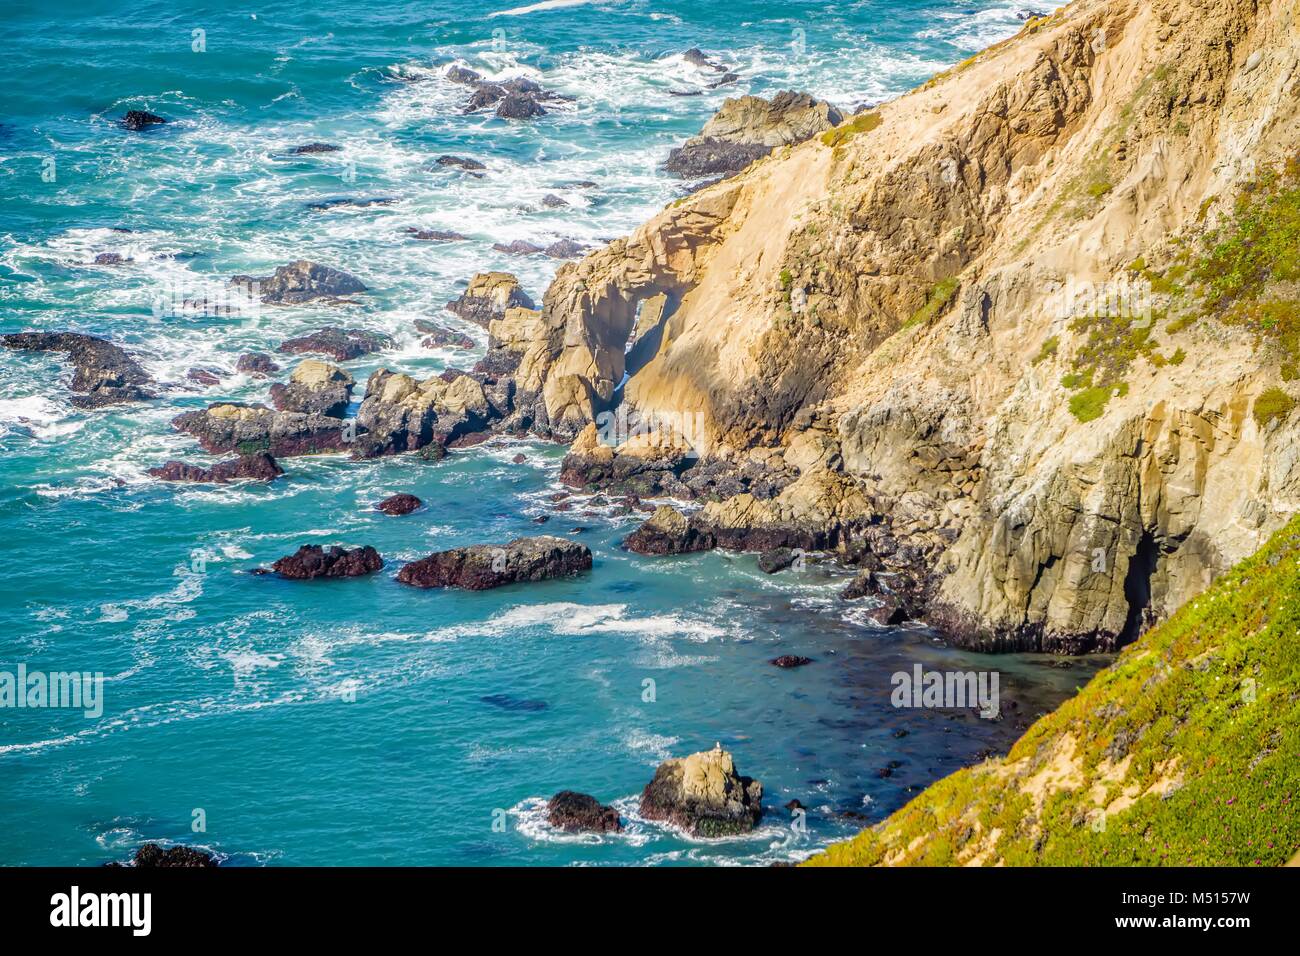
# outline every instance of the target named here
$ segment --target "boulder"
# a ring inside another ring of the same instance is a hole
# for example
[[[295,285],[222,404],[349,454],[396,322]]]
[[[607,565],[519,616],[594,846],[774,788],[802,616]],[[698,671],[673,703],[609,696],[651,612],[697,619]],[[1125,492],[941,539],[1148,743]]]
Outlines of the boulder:
[[[383,206],[392,205],[397,202],[396,197],[380,196],[372,197],[333,197],[326,199],[308,202],[304,205],[312,211],[323,212],[342,207],[355,208],[367,208],[373,206]]]
[[[469,237],[454,231],[446,230],[429,230],[407,227],[406,233],[416,239],[423,241],[443,242],[464,241]]]
[[[303,545],[292,555],[280,558],[272,566],[272,571],[284,578],[298,580],[365,576],[383,568],[382,558],[374,548],[369,546],[347,549],[337,546],[326,548],[316,545]]]
[[[238,480],[270,481],[283,475],[283,471],[273,457],[264,450],[230,460],[220,462],[208,468],[197,466],[174,460],[167,462],[162,466],[149,469],[149,475],[164,481],[179,481],[223,484]]]
[[[601,804],[591,795],[566,790],[556,794],[547,804],[547,820],[552,827],[568,832],[621,832],[622,824],[617,810]]]
[[[463,67],[457,65],[453,65],[446,71],[445,76],[451,82],[463,85],[473,85],[483,80],[481,74],[471,69]]]
[[[672,150],[665,164],[665,170],[677,176],[690,179],[734,175],[771,152],[771,148],[760,144],[735,143],[713,138],[698,138]]]
[[[759,569],[765,573],[772,574],[791,567],[799,556],[794,549],[786,548],[777,548],[761,553],[757,562]]]
[[[294,146],[289,150],[290,154],[297,155],[305,155],[327,153],[340,151],[341,147],[337,145],[321,142],[310,142],[310,143]]]
[[[477,171],[486,169],[485,163],[469,158],[451,155],[441,155],[435,161],[436,165],[441,167],[458,168],[471,171]]]
[[[668,822],[697,837],[721,837],[747,833],[753,830],[762,815],[761,801],[763,790],[761,783],[736,772],[732,755],[716,744],[714,749],[668,760],[660,765],[641,797],[640,810],[644,819]]]
[[[218,371],[206,368],[197,367],[187,370],[186,379],[201,385],[208,386],[214,386],[220,384],[221,379]]]
[[[539,101],[536,95],[529,93],[510,93],[498,102],[495,114],[498,118],[519,120],[532,118],[543,115],[548,112]]]
[[[586,251],[588,247],[579,243],[574,240],[565,238],[551,243],[542,250],[548,257],[560,259],[575,258],[582,256]]]
[[[237,361],[236,368],[238,372],[261,377],[266,377],[279,372],[281,367],[269,356],[263,353],[252,352],[241,355]]]
[[[563,208],[570,205],[567,200],[554,194],[546,194],[541,201],[543,206],[547,208]]]
[[[422,340],[422,345],[427,348],[452,348],[464,350],[469,350],[475,348],[476,344],[473,338],[464,333],[451,330],[423,320],[416,320],[415,326],[420,331],[426,333],[426,337]]]
[[[396,576],[400,582],[420,588],[457,587],[473,590],[489,589],[520,581],[538,581],[575,574],[592,568],[592,553],[586,546],[553,535],[516,539],[503,546],[477,545],[435,553],[404,566]]]
[[[400,516],[409,514],[422,506],[423,502],[416,496],[406,493],[398,493],[387,498],[377,504],[375,509],[392,516]]]
[[[492,250],[512,255],[535,255],[544,251],[544,247],[525,240],[514,240],[509,243],[493,243]]]
[[[337,362],[347,361],[388,348],[393,348],[393,339],[385,334],[350,328],[328,327],[306,335],[287,340],[278,347],[277,351],[290,354],[316,353],[330,356]]]
[[[168,120],[156,114],[141,110],[130,110],[123,117],[122,124],[125,129],[132,131],[141,131],[151,126],[166,124]]]
[[[688,63],[699,68],[712,70],[717,72],[721,72],[726,68],[717,62],[711,59],[701,50],[697,47],[692,47],[682,53],[682,58]]]
[[[205,450],[214,455],[231,451],[247,456],[263,450],[277,458],[299,455],[351,450],[354,436],[350,434],[345,422],[340,419],[298,412],[276,411],[265,406],[234,403],[215,403],[206,409],[183,413],[172,420],[173,427],[194,436]]]
[[[771,664],[780,668],[787,669],[800,667],[811,663],[812,659],[807,657],[795,655],[783,655],[775,658],[770,661]]]
[[[274,407],[280,411],[299,412],[310,415],[342,418],[346,411],[355,382],[351,374],[336,365],[313,359],[306,359],[298,365],[287,384],[279,383],[272,385],[270,395]]]
[[[95,336],[68,332],[23,332],[3,335],[4,347],[17,350],[61,352],[75,368],[70,387],[75,394],[71,403],[85,409],[111,404],[149,399],[155,397],[143,387],[153,384],[153,380],[136,361],[117,345]]]
[[[678,554],[709,550],[716,546],[716,539],[710,532],[695,525],[684,515],[671,506],[662,505],[639,528],[624,539],[622,547],[637,553],[655,555]]]
[[[842,123],[844,115],[830,104],[803,93],[782,90],[769,100],[753,95],[727,99],[719,110],[705,125],[700,134],[671,152],[665,167],[668,171],[684,178],[734,175],[778,146],[799,143]]]
[[[341,270],[305,260],[297,260],[289,265],[278,267],[271,276],[257,278],[241,275],[232,278],[231,283],[252,293],[254,284],[263,304],[296,304],[325,300],[338,300],[347,296],[367,292],[366,287],[355,277]]]
[[[433,442],[445,446],[471,433],[481,431],[497,415],[481,384],[474,378],[463,373],[435,376],[421,382],[407,375],[379,369],[368,379],[366,394],[357,415],[357,421],[368,433],[354,450],[357,457],[374,457],[385,454],[418,450]]]
[[[470,281],[466,291],[457,299],[447,304],[446,308],[455,314],[486,328],[493,320],[503,318],[507,310],[513,308],[535,309],[534,301],[523,291],[516,276],[505,272],[477,273]]]

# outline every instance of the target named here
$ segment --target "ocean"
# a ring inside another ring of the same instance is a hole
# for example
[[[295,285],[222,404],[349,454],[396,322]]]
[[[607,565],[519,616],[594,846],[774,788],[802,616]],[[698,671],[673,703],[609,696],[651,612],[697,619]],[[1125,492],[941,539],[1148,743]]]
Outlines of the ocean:
[[[265,401],[268,382],[234,372],[236,357],[333,323],[389,333],[395,347],[345,364],[360,383],[379,366],[427,377],[481,355],[486,333],[442,309],[477,271],[512,270],[538,301],[559,262],[492,251],[496,242],[604,241],[627,233],[685,190],[659,168],[670,148],[697,131],[728,95],[799,89],[848,107],[892,97],[1019,28],[1030,3],[937,0],[841,2],[511,2],[210,4],[177,1],[6,5],[5,61],[13,78],[0,122],[0,332],[74,330],[123,344],[164,387],[155,401],[83,412],[69,404],[68,369],[56,356],[0,350],[0,669],[103,674],[102,714],[64,708],[0,708],[0,865],[94,864],[126,859],[146,840],[203,846],[231,865],[360,864],[551,865],[759,864],[798,859],[883,817],[928,783],[1014,741],[1026,721],[1073,693],[1100,661],[975,656],[948,649],[923,627],[875,628],[837,594],[851,573],[828,562],[766,576],[752,555],[717,553],[649,559],[618,547],[638,521],[584,495],[555,510],[561,446],[502,438],[431,463],[409,455],[359,463],[340,456],[282,459],[287,476],[269,485],[167,485],[146,474],[164,460],[211,461],[169,420],[218,400]],[[718,743],[766,787],[763,824],[743,839],[699,840],[638,818],[637,797],[660,761]],[[443,548],[546,532],[583,540],[596,556],[590,575],[480,593],[414,590],[393,580],[400,563]],[[287,307],[244,316],[157,306],[218,291],[231,274],[261,275],[299,257],[347,269],[373,290],[354,308]],[[893,708],[891,674],[925,668],[1000,671],[1005,720],[983,720],[969,712]],[[461,113],[467,91],[441,78],[452,63],[495,77],[529,76],[572,100],[528,123]],[[388,565],[364,580],[295,582],[245,573],[307,544],[374,545]],[[563,788],[589,793],[621,810],[626,831],[601,837],[557,834],[545,826],[544,800]],[[476,352],[426,348],[412,322],[425,317],[473,336]],[[737,85],[683,97],[715,78],[680,55],[697,46],[741,76]],[[375,512],[373,503],[396,491],[419,495],[426,507],[400,519]],[[141,135],[117,124],[134,107],[172,120]],[[308,204],[339,197],[385,198],[390,204],[313,210]],[[408,227],[461,231],[464,243],[416,242]],[[445,153],[485,163],[479,178],[432,162]],[[290,156],[289,148],[316,140],[340,145],[338,152]],[[778,654],[808,655],[813,664],[785,671],[767,663]],[[807,806],[806,826],[793,826],[786,802]],[[187,379],[192,367],[216,371],[215,386]]]

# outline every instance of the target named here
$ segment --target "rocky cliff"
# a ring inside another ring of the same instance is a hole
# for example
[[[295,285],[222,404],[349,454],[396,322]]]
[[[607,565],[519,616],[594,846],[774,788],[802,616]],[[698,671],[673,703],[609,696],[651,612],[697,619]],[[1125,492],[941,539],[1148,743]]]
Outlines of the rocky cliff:
[[[798,145],[781,146],[739,174],[680,199],[630,235],[561,268],[539,310],[512,309],[493,334],[524,359],[528,425],[567,440],[619,405],[654,420],[680,422],[701,462],[772,471],[771,487],[809,521],[833,521],[846,554],[861,529],[884,527],[926,588],[925,617],[959,643],[986,650],[1114,648],[1178,607],[1284,523],[1300,501],[1295,391],[1300,168],[1300,32],[1294,4],[1283,0],[1078,0],[897,100],[858,114]],[[779,499],[731,512],[792,515]]]

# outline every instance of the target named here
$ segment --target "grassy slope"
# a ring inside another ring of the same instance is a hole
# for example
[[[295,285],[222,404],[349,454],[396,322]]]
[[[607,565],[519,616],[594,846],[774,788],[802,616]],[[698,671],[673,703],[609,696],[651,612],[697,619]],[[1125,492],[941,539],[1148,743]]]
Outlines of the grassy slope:
[[[965,769],[937,783],[880,824],[808,861],[814,865],[1005,863],[1011,865],[1276,865],[1286,862],[1300,846],[1300,658],[1300,516],[1283,528],[1259,552],[1219,579],[1211,589],[1129,647],[1074,698],[1032,726],[1006,757]]]

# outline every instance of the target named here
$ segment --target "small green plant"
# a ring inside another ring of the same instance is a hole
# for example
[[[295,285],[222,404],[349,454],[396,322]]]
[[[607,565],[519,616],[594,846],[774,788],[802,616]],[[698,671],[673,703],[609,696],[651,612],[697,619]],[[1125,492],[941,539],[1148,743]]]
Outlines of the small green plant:
[[[820,140],[824,145],[835,148],[841,145],[856,135],[873,131],[881,125],[883,120],[879,113],[875,111],[859,114],[848,121],[822,134]]]
[[[1261,429],[1274,419],[1284,420],[1288,415],[1295,405],[1295,401],[1284,391],[1277,387],[1270,387],[1260,394],[1255,401],[1252,413],[1255,420]]]
[[[940,281],[928,291],[925,304],[915,311],[910,318],[903,324],[902,328],[910,328],[917,325],[926,324],[939,315],[954,295],[959,285],[959,280],[955,277]]]
[[[1039,352],[1032,361],[1035,366],[1040,363],[1056,356],[1059,348],[1059,337],[1054,335],[1048,338],[1042,345]]]

